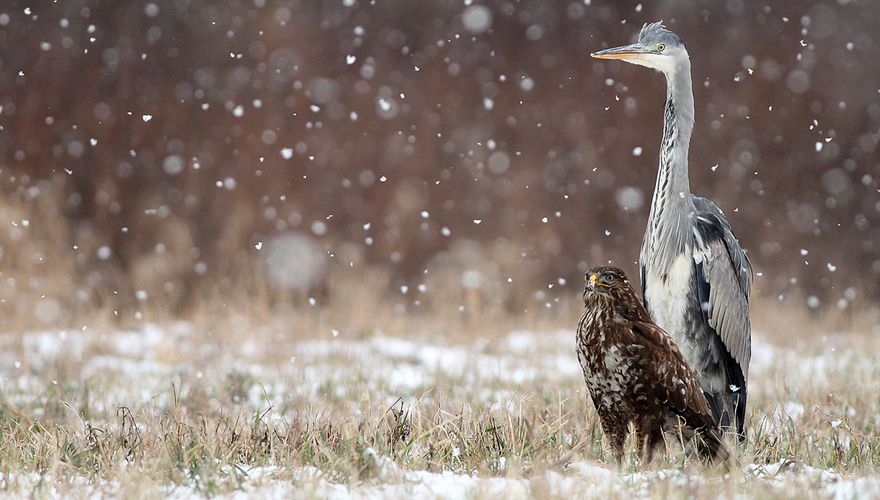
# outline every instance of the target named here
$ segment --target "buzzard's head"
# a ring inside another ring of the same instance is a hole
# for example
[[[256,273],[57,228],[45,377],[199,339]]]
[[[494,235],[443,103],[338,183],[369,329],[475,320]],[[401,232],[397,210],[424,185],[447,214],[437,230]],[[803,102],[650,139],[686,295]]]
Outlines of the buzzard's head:
[[[601,266],[590,269],[586,274],[586,284],[584,294],[584,301],[588,312],[601,312],[607,315],[620,316],[628,320],[650,321],[650,317],[622,269],[611,266]]]
[[[590,269],[586,274],[586,282],[584,296],[585,300],[589,300],[590,298],[603,299],[602,302],[606,302],[610,299],[615,302],[622,301],[629,302],[631,298],[636,296],[625,273],[619,268],[611,266],[601,266]]]

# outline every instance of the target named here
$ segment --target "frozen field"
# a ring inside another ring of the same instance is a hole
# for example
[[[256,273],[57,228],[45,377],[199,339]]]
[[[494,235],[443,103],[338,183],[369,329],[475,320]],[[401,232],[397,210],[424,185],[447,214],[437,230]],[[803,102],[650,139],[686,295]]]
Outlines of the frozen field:
[[[756,333],[750,384],[750,441],[740,449],[740,465],[731,471],[706,470],[683,459],[676,446],[648,467],[640,467],[632,456],[621,471],[610,466],[575,356],[571,331],[515,332],[496,338],[454,343],[415,334],[407,339],[378,333],[354,339],[339,331],[318,339],[290,339],[279,333],[233,336],[213,334],[186,323],[116,332],[80,331],[42,332],[0,336],[3,401],[0,492],[39,496],[211,496],[399,498],[405,496],[456,498],[713,496],[718,494],[834,498],[880,497],[880,442],[877,429],[880,425],[880,359],[876,345],[865,335],[837,334],[818,339],[772,343]]]

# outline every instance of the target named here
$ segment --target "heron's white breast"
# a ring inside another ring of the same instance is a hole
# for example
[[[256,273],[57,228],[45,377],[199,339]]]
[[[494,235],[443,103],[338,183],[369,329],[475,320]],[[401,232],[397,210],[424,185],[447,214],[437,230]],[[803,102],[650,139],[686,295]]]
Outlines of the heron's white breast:
[[[693,260],[687,247],[685,252],[674,260],[667,274],[665,283],[662,279],[661,274],[650,268],[646,269],[645,284],[645,293],[649,311],[653,320],[668,333],[672,336],[682,351],[686,351],[688,347],[686,342],[687,336],[686,314],[693,270]]]

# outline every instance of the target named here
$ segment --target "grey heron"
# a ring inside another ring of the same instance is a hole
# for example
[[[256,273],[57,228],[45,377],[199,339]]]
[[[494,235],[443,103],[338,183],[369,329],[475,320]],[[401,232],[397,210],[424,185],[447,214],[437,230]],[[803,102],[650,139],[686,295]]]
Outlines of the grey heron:
[[[643,25],[637,43],[595,52],[591,57],[620,60],[658,70],[664,74],[667,85],[663,132],[660,148],[659,167],[646,231],[640,255],[640,274],[643,300],[651,316],[659,326],[671,334],[697,376],[716,421],[723,429],[734,427],[740,440],[744,439],[744,425],[751,344],[749,305],[752,271],[749,260],[732,231],[729,221],[712,201],[691,194],[688,175],[688,150],[694,123],[694,106],[689,55],[681,38],[659,22]]]

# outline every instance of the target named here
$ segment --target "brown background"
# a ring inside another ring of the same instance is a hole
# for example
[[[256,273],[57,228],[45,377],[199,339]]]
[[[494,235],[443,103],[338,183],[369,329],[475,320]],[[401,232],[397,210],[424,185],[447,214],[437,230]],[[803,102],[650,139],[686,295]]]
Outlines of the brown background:
[[[662,19],[686,40],[693,66],[697,117],[690,158],[692,191],[714,199],[727,214],[758,271],[756,289],[766,297],[809,302],[818,309],[874,302],[880,293],[880,97],[879,6],[876,2],[728,1],[625,2],[485,1],[493,19],[487,31],[472,35],[462,25],[462,0],[325,1],[109,2],[73,0],[45,6],[5,5],[0,9],[0,178],[4,200],[0,205],[0,292],[7,315],[27,297],[54,297],[58,309],[169,298],[180,309],[210,290],[232,289],[253,278],[241,270],[274,272],[262,259],[274,237],[292,231],[308,234],[318,246],[326,275],[364,279],[368,272],[384,272],[379,292],[412,298],[448,287],[481,286],[492,294],[514,289],[528,301],[576,295],[586,266],[612,260],[634,272],[655,178],[664,91],[662,76],[645,68],[589,58],[589,51],[630,42],[644,22]]]

